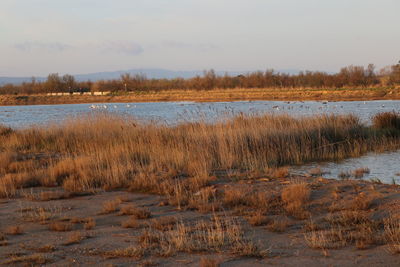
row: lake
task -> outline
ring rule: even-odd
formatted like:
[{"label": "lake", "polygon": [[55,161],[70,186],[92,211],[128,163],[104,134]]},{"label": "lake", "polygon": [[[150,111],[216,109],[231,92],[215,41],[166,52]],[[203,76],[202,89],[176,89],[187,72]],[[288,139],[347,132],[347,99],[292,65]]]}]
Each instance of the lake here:
[{"label": "lake", "polygon": [[[319,114],[353,114],[359,117],[364,121],[368,123],[374,114],[387,111],[400,111],[400,101],[355,101],[333,102],[303,101],[248,101],[226,102],[208,102],[204,103],[190,102],[165,102],[143,103],[120,103],[88,104],[42,105],[16,106],[0,106],[0,123],[15,128],[23,128],[33,125],[61,122],[68,118],[80,117],[86,114],[106,111],[118,114],[130,115],[142,121],[152,121],[173,125],[183,122],[200,120],[213,121],[222,116],[229,117],[242,112],[248,114],[258,114],[262,113],[285,114],[296,116],[303,116]],[[299,167],[293,168],[293,173],[307,173],[311,168],[320,167],[325,173],[324,177],[335,178],[343,171],[350,171],[362,167],[369,167],[370,173],[363,178],[366,179],[377,178],[386,183],[400,182],[400,158],[400,152],[378,154],[369,154],[359,158],[355,158],[336,163],[332,162],[315,164],[309,164]]]},{"label": "lake", "polygon": [[78,117],[84,114],[104,111],[131,115],[140,120],[151,120],[171,124],[187,121],[192,121],[203,119],[210,121],[214,120],[222,115],[231,116],[241,112],[246,113],[263,113],[286,114],[297,116],[302,116],[318,114],[347,114],[351,113],[359,116],[362,120],[367,121],[376,113],[387,111],[400,111],[400,101],[353,101],[337,102],[297,101],[293,102],[273,101],[238,101],[236,102],[208,102],[204,103],[190,102],[165,102],[143,103],[120,103],[45,105],[11,106],[0,106],[0,124],[6,125],[17,128],[25,127],[36,124],[45,124],[51,122],[59,122],[70,117]]}]

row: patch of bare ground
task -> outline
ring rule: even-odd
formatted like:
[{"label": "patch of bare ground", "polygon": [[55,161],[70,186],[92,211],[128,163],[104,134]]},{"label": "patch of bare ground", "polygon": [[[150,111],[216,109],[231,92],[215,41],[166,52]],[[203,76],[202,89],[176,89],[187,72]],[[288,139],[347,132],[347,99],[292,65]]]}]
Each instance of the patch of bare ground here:
[{"label": "patch of bare ground", "polygon": [[[24,198],[11,199],[0,205],[0,213],[3,224],[1,240],[4,244],[0,254],[8,259],[4,264],[66,264],[72,259],[81,264],[101,263],[121,265],[155,263],[159,265],[173,265],[180,261],[195,265],[210,266],[222,266],[229,263],[239,266],[277,264],[292,264],[300,260],[314,266],[324,263],[354,264],[357,257],[357,264],[389,265],[398,261],[400,244],[399,225],[399,211],[400,199],[397,186],[371,183],[357,180],[337,181],[310,177],[270,178],[261,178],[232,182],[224,179],[214,181],[215,201],[220,202],[221,210],[207,213],[195,211],[189,203],[185,206],[159,205],[169,197],[118,191],[65,199],[53,200],[61,203],[44,203]],[[43,210],[55,211],[48,220],[25,220],[24,213],[39,210],[38,203]],[[99,213],[103,208],[103,203],[111,202],[128,196],[131,202],[119,202],[119,212]],[[14,223],[23,229],[23,235],[15,234]],[[216,260],[205,261],[204,253]],[[332,205],[333,193],[337,194],[336,201]],[[238,202],[231,198],[232,194],[237,196]]]}]

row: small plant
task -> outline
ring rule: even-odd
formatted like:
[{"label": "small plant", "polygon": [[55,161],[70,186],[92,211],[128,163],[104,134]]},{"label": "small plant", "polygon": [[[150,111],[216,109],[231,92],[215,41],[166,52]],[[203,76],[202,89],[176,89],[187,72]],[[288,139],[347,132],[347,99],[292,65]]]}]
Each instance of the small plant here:
[{"label": "small plant", "polygon": [[385,238],[388,244],[389,249],[392,253],[396,254],[400,254],[400,219],[398,218],[390,217],[384,221]]},{"label": "small plant", "polygon": [[84,223],[83,226],[85,230],[89,230],[93,229],[96,225],[96,220],[95,222],[94,218],[90,217],[91,218],[87,218]]},{"label": "small plant", "polygon": [[144,256],[144,252],[145,252],[143,248],[139,246],[135,247],[129,247],[121,249],[118,249],[111,251],[105,253],[105,256],[109,258],[117,258],[122,257],[131,258],[140,259]]},{"label": "small plant", "polygon": [[6,229],[5,233],[9,235],[21,235],[23,232],[23,230],[21,226],[11,226]]},{"label": "small plant", "polygon": [[391,129],[400,130],[400,114],[393,111],[394,112],[386,112],[380,113],[376,115],[372,118],[373,126],[378,129]]},{"label": "small plant", "polygon": [[152,217],[151,213],[148,209],[142,208],[136,208],[133,214],[133,216],[137,219],[147,219]]},{"label": "small plant", "polygon": [[369,174],[370,173],[370,169],[368,168],[359,168],[355,170],[354,169],[353,174],[354,178],[359,179],[363,178],[365,174]]},{"label": "small plant", "polygon": [[338,228],[333,228],[329,230],[313,231],[305,234],[305,239],[309,247],[316,249],[332,249],[344,247],[347,243],[346,239],[345,234],[342,229]]},{"label": "small plant", "polygon": [[279,232],[277,233],[285,232],[289,224],[287,220],[285,219],[276,219],[278,220],[273,220],[268,224],[266,228],[270,231],[273,232]]},{"label": "small plant", "polygon": [[207,258],[204,257],[200,259],[200,267],[218,267],[220,266],[220,262],[219,261],[215,259]]},{"label": "small plant", "polygon": [[122,222],[121,225],[124,228],[139,228],[140,226],[139,222],[137,221],[136,217],[132,216],[130,218]]},{"label": "small plant", "polygon": [[123,206],[120,211],[119,214],[120,215],[133,215],[136,211],[137,208],[133,205],[126,205],[128,206]]},{"label": "small plant", "polygon": [[6,236],[2,233],[0,231],[0,247],[5,246],[9,245],[8,244],[8,242]]},{"label": "small plant", "polygon": [[310,169],[309,172],[310,175],[315,177],[320,176],[322,176],[324,173],[322,169],[320,168],[312,168],[314,169]]},{"label": "small plant", "polygon": [[342,179],[343,180],[349,179],[351,177],[351,173],[347,171],[342,171],[338,174],[338,178]]},{"label": "small plant", "polygon": [[350,208],[357,211],[358,210],[365,210],[369,209],[372,203],[373,199],[371,196],[369,196],[362,192],[357,196],[354,199],[351,204]]},{"label": "small plant", "polygon": [[295,217],[300,218],[305,218],[307,214],[305,211],[306,205],[309,200],[310,196],[310,190],[306,184],[300,184],[293,184],[285,187],[282,192],[281,197],[282,195],[282,200],[285,204],[285,208],[288,213]]},{"label": "small plant", "polygon": [[260,212],[256,212],[255,214],[251,216],[247,219],[250,225],[255,226],[260,226],[264,225],[268,222],[268,218],[265,216]]},{"label": "small plant", "polygon": [[157,230],[161,231],[165,231],[172,230],[178,221],[176,217],[168,216],[164,216],[166,217],[161,217],[152,219],[149,224],[150,227]]},{"label": "small plant", "polygon": [[45,265],[43,264],[49,263],[52,261],[51,260],[45,256],[41,254],[35,254],[31,255],[15,256],[11,256],[2,264],[14,264],[23,263],[28,266]]},{"label": "small plant", "polygon": [[101,214],[107,214],[112,213],[118,211],[121,200],[119,199],[114,199],[116,200],[107,201],[103,203],[103,205]]},{"label": "small plant", "polygon": [[72,229],[72,224],[68,222],[54,222],[49,224],[49,230],[58,232],[62,232],[71,231]]},{"label": "small plant", "polygon": [[81,232],[77,231],[69,234],[67,241],[65,244],[65,245],[69,245],[78,244],[83,240],[87,238],[87,236],[83,235]]}]

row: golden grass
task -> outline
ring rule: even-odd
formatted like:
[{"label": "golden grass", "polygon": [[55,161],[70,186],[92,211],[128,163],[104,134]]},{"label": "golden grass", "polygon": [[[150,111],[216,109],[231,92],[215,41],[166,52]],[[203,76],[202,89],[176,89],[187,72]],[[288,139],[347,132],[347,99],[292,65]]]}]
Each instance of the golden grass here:
[{"label": "golden grass", "polygon": [[100,214],[107,214],[115,212],[119,210],[119,206],[121,203],[120,199],[117,199],[113,200],[107,201],[103,203],[102,210]]},{"label": "golden grass", "polygon": [[72,232],[68,235],[67,240],[64,245],[69,245],[78,244],[83,240],[87,238],[87,236],[82,233],[78,231],[74,231],[76,232]]},{"label": "golden grass", "polygon": [[165,231],[172,230],[178,221],[176,217],[172,216],[162,216],[164,217],[154,218],[150,221],[149,226],[150,228],[155,229],[161,231]]},{"label": "golden grass", "polygon": [[48,225],[49,230],[59,232],[64,232],[71,231],[72,229],[72,224],[67,222],[53,222]]},{"label": "golden grass", "polygon": [[311,248],[318,249],[334,249],[341,248],[347,245],[347,240],[344,235],[343,230],[340,228],[333,228],[329,230],[313,231],[305,234],[305,238],[307,243]]},{"label": "golden grass", "polygon": [[23,234],[23,230],[21,226],[9,226],[5,231],[6,234],[11,235],[19,235]]},{"label": "golden grass", "polygon": [[[0,197],[14,197],[20,188],[36,186],[47,186],[62,185],[68,192],[92,192],[98,189],[110,190],[120,188],[129,188],[133,191],[149,192],[169,195],[171,202],[183,207],[189,203],[188,195],[198,192],[203,186],[208,184],[213,173],[219,170],[247,172],[254,171],[263,172],[272,168],[318,160],[338,159],[359,155],[368,151],[399,147],[399,140],[391,135],[387,136],[365,126],[354,116],[317,116],[297,119],[286,115],[240,116],[230,120],[208,124],[202,122],[183,124],[171,127],[161,125],[139,124],[131,119],[116,117],[109,115],[100,115],[42,128],[32,128],[21,130],[14,130],[8,134],[0,136],[0,152],[5,159],[0,165]],[[281,177],[287,176],[287,171],[281,169],[274,176]],[[45,192],[44,199],[59,198]]]},{"label": "golden grass", "polygon": [[266,226],[267,230],[271,231],[272,232],[279,232],[277,233],[285,232],[287,228],[289,225],[289,223],[287,219],[276,219],[274,220],[273,220]]},{"label": "golden grass", "polygon": [[390,251],[395,254],[400,254],[400,219],[397,217],[390,217],[384,221],[385,237],[386,240]]},{"label": "golden grass", "polygon": [[96,222],[94,218],[90,217],[91,218],[87,218],[84,223],[83,226],[85,230],[91,230],[96,226]]},{"label": "golden grass", "polygon": [[199,221],[192,225],[181,222],[177,223],[174,229],[166,231],[158,231],[154,229],[145,229],[139,238],[139,242],[142,248],[151,251],[157,255],[162,256],[171,256],[179,252],[185,252],[189,253],[198,252],[212,252],[229,251],[235,255],[246,256],[261,256],[262,252],[252,243],[244,237],[243,231],[239,223],[232,219],[228,218],[223,218],[215,217],[210,221]]},{"label": "golden grass", "polygon": [[131,216],[130,218],[122,222],[121,225],[124,228],[139,228],[140,226],[140,224],[136,218],[137,217]]},{"label": "golden grass", "polygon": [[106,257],[111,258],[118,258],[123,257],[130,258],[141,259],[144,255],[145,250],[141,247],[128,247],[126,248],[116,249],[112,251],[109,251],[104,253]]},{"label": "golden grass", "polygon": [[293,184],[286,186],[283,190],[281,194],[282,200],[285,204],[285,208],[288,213],[293,216],[304,219],[307,214],[305,210],[306,210],[307,206],[306,205],[310,198],[311,191],[306,184],[300,183],[298,184]]},{"label": "golden grass", "polygon": [[267,222],[268,224],[268,220],[267,216],[263,215],[263,213],[259,211],[252,215],[247,218],[248,223],[253,226],[261,226],[266,224]]},{"label": "golden grass", "polygon": [[10,256],[7,260],[2,263],[5,264],[23,264],[26,266],[33,266],[42,265],[48,263],[52,262],[51,261],[49,258],[42,254],[32,254],[34,255],[14,256]]},{"label": "golden grass", "polygon": [[220,265],[220,261],[219,261],[215,259],[207,258],[204,257],[200,259],[200,267],[219,267]]}]

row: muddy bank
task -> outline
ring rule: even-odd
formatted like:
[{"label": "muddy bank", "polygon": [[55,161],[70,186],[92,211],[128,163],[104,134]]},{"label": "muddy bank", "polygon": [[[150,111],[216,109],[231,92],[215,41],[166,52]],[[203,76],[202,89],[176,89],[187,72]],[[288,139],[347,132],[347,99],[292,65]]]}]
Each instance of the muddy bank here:
[{"label": "muddy bank", "polygon": [[[51,266],[83,265],[96,264],[100,266],[131,266],[135,264],[142,266],[174,266],[178,265],[195,266],[264,266],[268,265],[293,266],[301,262],[310,266],[332,265],[353,266],[395,266],[399,261],[399,235],[397,226],[399,221],[400,201],[399,187],[360,181],[339,181],[319,178],[294,176],[275,178],[263,177],[236,177],[234,182],[228,176],[214,181],[210,187],[215,194],[214,207],[207,210],[197,208],[205,204],[200,196],[191,207],[181,208],[172,204],[168,197],[124,191],[102,192],[86,195],[69,195],[61,188],[38,188],[22,190],[17,198],[0,200],[1,227],[0,231],[1,246],[0,253],[1,263],[8,265],[32,265],[45,264]],[[289,208],[289,198],[282,192],[303,183],[310,192],[309,198],[294,210]],[[207,229],[206,239],[198,239],[203,233],[202,228]],[[254,196],[258,198],[259,202],[254,202]]]},{"label": "muddy bank", "polygon": [[98,96],[84,95],[58,96],[36,95],[4,95],[0,96],[0,105],[32,105],[55,104],[101,103],[132,102],[148,102],[171,101],[195,101],[202,102],[225,101],[254,100],[279,100],[288,101],[311,100],[347,101],[388,100],[393,100],[400,99],[400,89],[376,88],[365,88],[363,89],[339,89],[335,90],[323,89],[225,89],[227,90],[217,89],[209,91],[189,90],[174,90],[151,92],[140,92],[121,95]]}]

